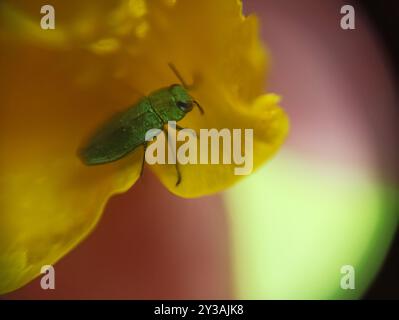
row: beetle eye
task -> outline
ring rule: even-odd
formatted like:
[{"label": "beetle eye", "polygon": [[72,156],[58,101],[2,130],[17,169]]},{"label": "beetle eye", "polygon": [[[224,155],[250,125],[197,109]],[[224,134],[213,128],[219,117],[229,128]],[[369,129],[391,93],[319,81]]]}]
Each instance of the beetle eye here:
[{"label": "beetle eye", "polygon": [[191,111],[193,107],[193,104],[190,102],[177,101],[177,105],[182,111],[187,112]]}]

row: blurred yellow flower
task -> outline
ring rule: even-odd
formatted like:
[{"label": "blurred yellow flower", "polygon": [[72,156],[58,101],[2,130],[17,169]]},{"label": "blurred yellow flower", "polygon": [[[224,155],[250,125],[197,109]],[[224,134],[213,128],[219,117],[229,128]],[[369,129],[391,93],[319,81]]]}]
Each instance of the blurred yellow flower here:
[{"label": "blurred yellow flower", "polygon": [[[95,226],[107,201],[112,194],[125,191],[133,185],[139,177],[143,152],[141,148],[119,161],[105,165],[90,167],[83,165],[76,152],[84,139],[109,117],[133,104],[142,95],[177,81],[166,65],[172,61],[189,81],[196,73],[201,76],[201,83],[190,93],[200,102],[206,113],[202,117],[193,111],[178,124],[187,128],[254,128],[254,168],[258,167],[278,149],[287,134],[288,122],[285,113],[277,106],[279,98],[273,94],[263,95],[264,79],[267,60],[258,38],[257,20],[254,16],[242,17],[241,2],[232,0],[176,1],[167,0],[93,1],[69,1],[51,1],[55,9],[56,30],[41,30],[40,25],[40,1],[3,1],[0,5],[0,97],[1,113],[0,158],[1,163],[0,188],[0,294],[17,289],[39,275],[42,265],[53,264],[80,242]],[[172,192],[183,197],[196,197],[220,191],[233,184],[241,177],[234,175],[234,165],[181,165],[182,183],[175,187],[176,175],[174,165],[153,165],[152,169],[166,187]]]}]

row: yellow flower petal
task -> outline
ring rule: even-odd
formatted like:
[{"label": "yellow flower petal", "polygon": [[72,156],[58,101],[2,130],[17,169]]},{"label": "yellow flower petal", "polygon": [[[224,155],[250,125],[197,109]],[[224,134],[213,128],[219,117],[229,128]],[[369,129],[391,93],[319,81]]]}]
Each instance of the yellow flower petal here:
[{"label": "yellow flower petal", "polygon": [[[122,111],[135,102],[142,95],[177,81],[166,65],[172,61],[189,82],[198,73],[202,79],[192,94],[202,105],[206,113],[202,118],[194,109],[180,124],[186,128],[254,128],[254,166],[257,167],[275,152],[287,134],[288,122],[284,113],[277,105],[278,99],[273,95],[263,95],[266,58],[258,40],[256,18],[242,18],[240,2],[231,0],[183,1],[76,1],[53,1],[56,13],[56,30],[40,30],[40,1],[10,1],[0,3],[0,101],[1,107],[0,164],[0,294],[22,286],[39,274],[42,266],[55,263],[85,237],[94,227],[106,202],[112,194],[126,190],[138,179],[143,153],[141,148],[120,161],[101,166],[89,167],[83,165],[77,156],[77,150],[97,127],[116,112]],[[222,190],[240,178],[234,175],[232,165],[181,165],[183,182],[175,188],[176,174],[172,165],[151,166],[163,183],[174,193],[187,197],[203,195]]]}]

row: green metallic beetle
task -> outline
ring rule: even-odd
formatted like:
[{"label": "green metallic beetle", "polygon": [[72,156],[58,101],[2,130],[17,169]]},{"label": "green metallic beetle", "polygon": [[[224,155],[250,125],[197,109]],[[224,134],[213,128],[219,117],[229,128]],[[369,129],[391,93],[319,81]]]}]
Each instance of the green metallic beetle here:
[{"label": "green metallic beetle", "polygon": [[[184,118],[186,114],[192,110],[195,104],[203,115],[204,112],[200,105],[187,93],[189,88],[173,65],[168,64],[183,85],[176,84],[157,90],[142,98],[134,105],[125,111],[119,114],[110,120],[91,138],[86,146],[80,151],[80,155],[83,161],[86,165],[95,165],[104,164],[118,160],[141,146],[145,147],[141,170],[141,175],[143,171],[146,147],[148,142],[144,139],[146,134],[150,129],[164,129],[165,124],[169,121],[178,121]],[[181,177],[177,161],[176,162],[177,179],[176,186],[180,184]],[[184,128],[176,125],[176,129],[180,130]]]}]

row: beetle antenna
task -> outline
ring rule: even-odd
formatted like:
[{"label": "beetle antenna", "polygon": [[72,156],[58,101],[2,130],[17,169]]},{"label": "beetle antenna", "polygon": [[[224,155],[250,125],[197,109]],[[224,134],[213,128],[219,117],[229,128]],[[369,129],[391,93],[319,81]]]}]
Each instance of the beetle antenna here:
[{"label": "beetle antenna", "polygon": [[203,116],[204,113],[204,110],[203,109],[198,102],[194,100],[193,103],[197,106],[200,111],[200,112]]},{"label": "beetle antenna", "polygon": [[179,80],[186,89],[189,89],[193,85],[189,86],[182,77],[173,63],[169,62],[168,65]]}]

